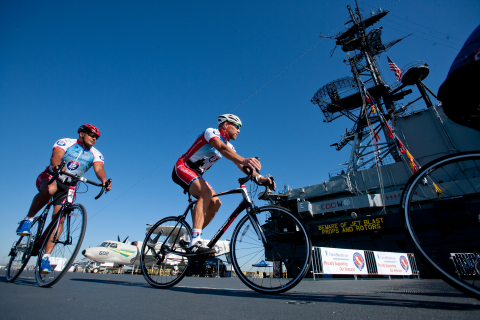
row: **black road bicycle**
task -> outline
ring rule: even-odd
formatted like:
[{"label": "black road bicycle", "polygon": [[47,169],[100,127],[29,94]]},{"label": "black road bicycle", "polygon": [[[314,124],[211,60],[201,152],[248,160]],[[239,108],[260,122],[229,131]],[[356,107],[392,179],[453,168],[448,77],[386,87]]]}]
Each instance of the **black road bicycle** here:
[{"label": "black road bicycle", "polygon": [[[217,242],[233,222],[242,212],[246,212],[235,227],[230,244],[231,260],[237,276],[250,288],[261,293],[276,294],[290,290],[302,280],[311,265],[312,246],[308,230],[300,219],[289,210],[278,206],[271,205],[260,207],[254,205],[244,184],[250,180],[254,181],[251,174],[239,180],[240,188],[218,193],[214,197],[232,194],[242,194],[243,200],[207,245],[214,249]],[[189,194],[189,205],[182,215],[163,218],[151,227],[147,233],[141,249],[141,265],[143,274],[148,283],[156,288],[168,288],[179,283],[188,272],[188,268],[193,268],[203,265],[208,256],[187,253],[184,246],[189,240],[191,236],[191,228],[185,219],[197,201],[193,201]],[[258,197],[261,199],[270,192],[267,185],[266,190]]]},{"label": "black road bicycle", "polygon": [[[103,185],[86,179],[77,175],[66,172],[60,173],[70,177],[69,190],[52,199],[46,206],[43,212],[34,218],[31,227],[31,234],[28,236],[20,236],[18,240],[14,242],[9,254],[10,259],[6,269],[6,280],[10,282],[14,281],[21,273],[27,264],[31,256],[38,256],[35,271],[35,276],[37,284],[42,287],[49,287],[53,285],[61,279],[63,275],[67,272],[74,261],[82,243],[86,229],[87,219],[86,209],[80,204],[74,204],[77,182],[83,182],[88,183],[102,188],[100,192],[95,198],[96,200],[102,195],[106,188],[111,182],[111,178]],[[40,267],[43,256],[50,238],[55,245],[52,253],[49,259],[52,269],[50,273],[42,275]],[[61,208],[43,232],[45,223],[49,214],[53,214],[54,206],[55,201],[67,195],[61,206]],[[65,164],[64,160],[59,169],[53,175],[48,184],[53,183],[58,176]]]}]

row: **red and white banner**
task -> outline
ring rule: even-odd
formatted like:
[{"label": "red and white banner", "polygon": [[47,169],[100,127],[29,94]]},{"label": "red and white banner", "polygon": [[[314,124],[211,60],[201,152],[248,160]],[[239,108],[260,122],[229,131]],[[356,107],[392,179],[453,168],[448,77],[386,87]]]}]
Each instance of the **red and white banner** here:
[{"label": "red and white banner", "polygon": [[412,275],[412,269],[406,253],[402,253],[382,252],[374,251],[375,258],[377,269],[379,275],[400,275],[404,276],[408,275]]},{"label": "red and white banner", "polygon": [[362,250],[357,250],[341,249],[321,247],[322,268],[324,274],[368,274],[364,253]]}]

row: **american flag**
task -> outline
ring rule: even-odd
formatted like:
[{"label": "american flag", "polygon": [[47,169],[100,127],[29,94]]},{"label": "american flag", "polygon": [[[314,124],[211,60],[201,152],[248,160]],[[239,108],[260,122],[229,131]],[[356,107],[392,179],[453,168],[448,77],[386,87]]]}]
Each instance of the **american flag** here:
[{"label": "american flag", "polygon": [[387,56],[388,61],[390,70],[394,71],[397,81],[399,81],[401,80],[402,72],[392,60]]}]

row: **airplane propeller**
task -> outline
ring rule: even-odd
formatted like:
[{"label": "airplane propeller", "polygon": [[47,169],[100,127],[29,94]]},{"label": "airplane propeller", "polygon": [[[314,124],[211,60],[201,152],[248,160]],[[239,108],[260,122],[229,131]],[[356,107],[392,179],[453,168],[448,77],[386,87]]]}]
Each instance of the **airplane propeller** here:
[{"label": "airplane propeller", "polygon": [[[127,241],[129,238],[129,236],[127,236],[123,242],[123,243],[127,243]],[[120,237],[118,234],[118,242],[122,242],[120,239]]]}]

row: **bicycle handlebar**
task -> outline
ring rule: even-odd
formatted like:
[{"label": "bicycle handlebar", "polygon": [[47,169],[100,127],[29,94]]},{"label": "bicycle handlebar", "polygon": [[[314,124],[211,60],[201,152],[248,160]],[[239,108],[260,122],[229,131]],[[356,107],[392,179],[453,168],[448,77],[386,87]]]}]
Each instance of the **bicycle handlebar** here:
[{"label": "bicycle handlebar", "polygon": [[[266,195],[267,195],[272,192],[271,191],[270,186],[273,190],[274,181],[274,177],[272,176],[268,177],[270,178],[272,182],[271,184],[267,183],[259,183],[253,176],[253,171],[250,167],[244,166],[242,167],[243,171],[248,175],[245,177],[241,178],[237,181],[242,185],[251,180],[255,183],[260,186],[264,186],[266,189],[259,197],[260,200],[264,200]],[[256,170],[258,174],[261,171],[257,170]],[[259,159],[260,158],[256,157],[255,158],[259,160]]]},{"label": "bicycle handlebar", "polygon": [[108,186],[111,184],[112,180],[113,179],[109,179],[103,184],[92,181],[78,175],[67,172],[66,171],[62,172],[61,171],[64,167],[66,163],[63,159],[60,165],[58,170],[57,170],[53,173],[52,177],[48,182],[48,184],[54,183],[52,182],[57,179],[60,174],[69,176],[75,180],[81,181],[95,186],[102,187],[101,191],[100,192],[95,198],[96,199],[100,198],[103,194]]},{"label": "bicycle handlebar", "polygon": [[66,163],[63,159],[58,169],[52,174],[52,178],[48,181],[48,185],[49,185],[55,181],[58,177],[60,173],[64,167]]}]

